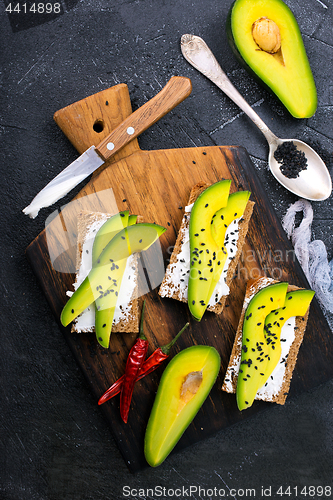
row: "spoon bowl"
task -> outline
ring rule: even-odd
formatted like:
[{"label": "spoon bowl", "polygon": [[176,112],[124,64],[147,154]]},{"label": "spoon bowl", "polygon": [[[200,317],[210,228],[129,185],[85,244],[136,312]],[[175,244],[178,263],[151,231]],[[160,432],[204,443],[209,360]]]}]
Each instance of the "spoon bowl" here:
[{"label": "spoon bowl", "polygon": [[[224,72],[211,51],[204,41],[200,37],[190,34],[186,34],[181,37],[181,50],[184,57],[189,63],[213,82],[240,107],[262,132],[269,144],[269,152],[268,161],[269,167],[273,175],[280,184],[287,189],[298,196],[313,201],[321,201],[326,199],[331,195],[332,189],[332,182],[331,177],[325,164],[317,153],[308,145],[300,140],[292,139],[280,139],[272,132],[241,95],[228,78]],[[293,142],[299,151],[304,152],[307,162],[307,167],[299,173],[296,178],[290,178],[284,175],[281,170],[281,164],[275,159],[274,154],[277,147],[286,142]]]},{"label": "spoon bowl", "polygon": [[[268,161],[270,169],[273,175],[279,183],[297,196],[313,201],[322,201],[326,199],[330,196],[332,189],[332,183],[330,175],[325,164],[318,154],[308,145],[300,140],[292,139],[279,139],[275,142],[269,144],[269,154]],[[288,178],[282,173],[280,168],[281,164],[275,159],[274,154],[278,146],[286,142],[293,142],[299,151],[304,152],[307,160],[307,167],[299,173],[296,178]]]}]

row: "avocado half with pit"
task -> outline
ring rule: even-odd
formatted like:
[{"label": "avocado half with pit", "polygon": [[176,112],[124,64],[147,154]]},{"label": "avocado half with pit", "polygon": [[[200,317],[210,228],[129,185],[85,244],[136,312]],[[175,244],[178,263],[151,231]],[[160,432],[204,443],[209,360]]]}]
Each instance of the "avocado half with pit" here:
[{"label": "avocado half with pit", "polygon": [[242,65],[262,84],[276,95],[292,115],[296,118],[309,118],[315,113],[317,106],[317,95],[315,83],[297,22],[289,7],[281,0],[236,0],[230,9],[227,21],[227,36],[233,51]]}]

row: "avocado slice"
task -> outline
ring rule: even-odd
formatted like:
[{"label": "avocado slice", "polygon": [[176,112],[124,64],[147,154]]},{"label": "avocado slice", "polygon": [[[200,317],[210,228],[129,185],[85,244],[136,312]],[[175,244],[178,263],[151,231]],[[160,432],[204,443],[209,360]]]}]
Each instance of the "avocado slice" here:
[{"label": "avocado slice", "polygon": [[194,418],[207,397],[217,377],[220,367],[220,357],[216,349],[210,346],[194,345],[181,351],[172,359],[163,372],[146,430],[144,442],[144,452],[147,462],[153,467],[160,465],[170,453]]},{"label": "avocado slice", "polygon": [[215,241],[219,247],[224,245],[226,231],[230,224],[235,220],[243,216],[248,201],[251,194],[249,191],[239,191],[234,193],[230,194],[226,207],[222,208],[213,216],[213,220],[211,225],[211,229],[212,235]]},{"label": "avocado slice", "polygon": [[194,203],[191,211],[189,227],[190,243],[190,273],[188,287],[188,303],[189,309],[192,315],[196,320],[200,321],[207,307],[211,295],[210,290],[214,290],[223,268],[221,264],[223,255],[223,245],[218,246],[212,235],[211,226],[214,214],[220,209],[227,205],[230,190],[231,180],[223,180],[215,183],[210,186],[200,194]]},{"label": "avocado slice", "polygon": [[314,296],[315,292],[311,290],[300,289],[287,293],[283,307],[271,312],[265,319],[265,340],[268,347],[268,354],[266,366],[264,372],[265,372],[264,383],[266,382],[271,375],[279,361],[281,356],[281,344],[280,339],[281,331],[284,325],[291,317],[298,316],[303,317],[306,313]]},{"label": "avocado slice", "polygon": [[223,247],[225,251],[223,253],[223,261],[221,265],[222,270],[228,255],[224,246],[226,230],[234,220],[239,219],[243,215],[249,198],[251,194],[249,191],[239,191],[230,195],[228,199],[227,206],[219,210],[213,217],[211,228],[212,236],[219,247]]},{"label": "avocado slice", "polygon": [[[140,223],[125,228],[118,232],[102,252],[96,264],[91,270],[86,278],[70,298],[63,308],[61,315],[61,323],[66,326],[89,306],[93,302],[100,297],[101,298],[110,287],[110,282],[118,284],[122,275],[122,260],[126,260],[132,253],[144,251],[152,245],[167,229],[156,224]],[[112,294],[117,301],[118,292],[114,291]]]},{"label": "avocado slice", "polygon": [[264,328],[267,315],[283,306],[286,298],[288,283],[284,282],[279,282],[267,286],[258,291],[251,299],[246,309],[244,317],[242,335],[242,347],[240,364],[236,390],[236,397],[239,410],[245,409],[251,406],[258,390],[263,384],[265,380],[265,371],[266,365],[269,355],[269,350],[265,338]]},{"label": "avocado slice", "polygon": [[227,21],[227,36],[234,53],[242,65],[262,84],[276,95],[292,115],[296,118],[309,118],[315,113],[317,106],[317,93],[315,83],[297,22],[289,7],[281,0],[236,0],[231,7]]},{"label": "avocado slice", "polygon": [[[122,259],[119,263],[118,273],[119,277],[118,281],[112,281],[112,284],[104,294],[95,300],[95,332],[97,340],[103,347],[108,348],[109,344],[113,321],[117,302],[115,293],[119,293],[123,276],[126,269],[127,259]],[[110,217],[101,227],[97,233],[93,244],[92,255],[93,262],[97,261],[99,256],[115,234],[125,227],[135,224],[137,219],[137,215],[129,215],[129,211],[125,211]]]},{"label": "avocado slice", "polygon": [[92,261],[93,265],[94,265],[101,253],[117,232],[128,226],[129,216],[129,211],[122,211],[108,218],[106,222],[99,228],[94,239],[92,250]]}]

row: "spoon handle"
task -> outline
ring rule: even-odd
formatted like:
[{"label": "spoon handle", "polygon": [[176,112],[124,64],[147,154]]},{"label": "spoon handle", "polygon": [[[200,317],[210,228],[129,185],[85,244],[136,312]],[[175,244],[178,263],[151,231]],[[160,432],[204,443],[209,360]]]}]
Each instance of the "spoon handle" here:
[{"label": "spoon handle", "polygon": [[278,139],[246,101],[234,86],[224,72],[206,43],[199,37],[194,35],[186,34],[181,37],[181,46],[182,54],[189,63],[203,74],[214,83],[230,98],[241,108],[260,130],[266,138],[269,144],[275,143]]}]

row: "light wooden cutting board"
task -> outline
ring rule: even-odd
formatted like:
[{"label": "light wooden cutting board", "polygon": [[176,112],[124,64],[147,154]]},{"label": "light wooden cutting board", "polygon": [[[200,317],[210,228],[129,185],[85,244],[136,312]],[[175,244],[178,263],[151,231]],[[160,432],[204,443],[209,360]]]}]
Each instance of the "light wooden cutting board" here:
[{"label": "light wooden cutting board", "polygon": [[[237,410],[235,397],[220,390],[227,365],[242,305],[247,278],[265,274],[299,286],[309,286],[281,226],[255,172],[246,150],[240,147],[221,146],[150,151],[141,151],[137,141],[133,140],[110,161],[92,176],[73,203],[68,204],[27,248],[27,256],[58,321],[63,306],[67,300],[66,292],[74,281],[77,222],[77,213],[82,209],[109,212],[126,209],[142,215],[145,221],[158,223],[168,228],[161,239],[165,267],[172,250],[192,186],[199,181],[212,183],[223,178],[233,179],[231,191],[246,189],[251,191],[255,207],[242,257],[230,291],[225,310],[219,317],[207,312],[200,323],[191,320],[186,304],[158,297],[158,288],[146,296],[145,330],[150,343],[149,355],[158,345],[167,344],[189,319],[190,324],[171,354],[194,343],[213,345],[220,352],[222,363],[220,374],[210,395],[176,447],[181,449],[247,417],[270,405],[259,401],[243,413]],[[93,144],[97,144],[127,116],[132,112],[127,86],[122,83],[56,112],[54,119],[80,153]],[[162,371],[160,367],[156,372],[138,382],[135,387],[128,423],[124,425],[119,414],[119,396],[100,407],[105,416],[126,464],[133,473],[147,466],[143,453],[144,432]],[[123,372],[128,353],[135,340],[136,334],[113,334],[109,350],[104,350],[97,344],[94,334],[72,334],[69,327],[63,328],[58,322],[79,365],[82,369],[97,401],[103,393]],[[299,356],[293,378],[289,397],[321,384],[333,376],[333,351],[330,329],[316,300],[312,304],[307,331]]]}]

